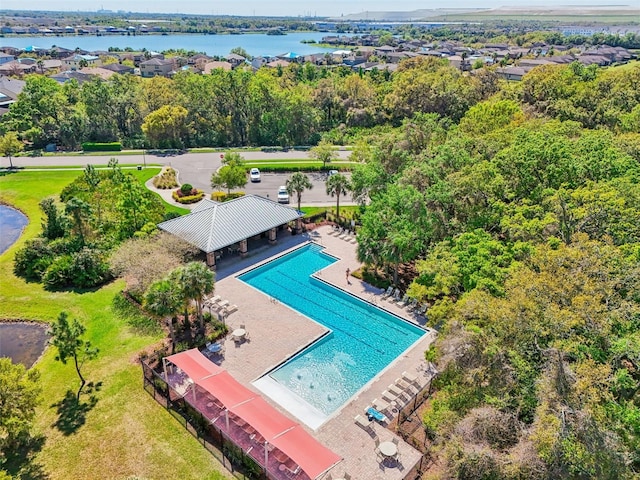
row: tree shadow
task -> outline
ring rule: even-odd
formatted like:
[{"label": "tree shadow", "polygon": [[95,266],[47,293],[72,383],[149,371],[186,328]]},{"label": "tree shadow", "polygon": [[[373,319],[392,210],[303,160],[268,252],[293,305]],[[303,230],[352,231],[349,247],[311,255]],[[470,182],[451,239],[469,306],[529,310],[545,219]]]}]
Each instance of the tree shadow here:
[{"label": "tree shadow", "polygon": [[0,177],[2,176],[6,176],[12,174],[18,173],[19,171],[23,169],[23,167],[15,167],[15,165],[12,169],[12,167],[0,167]]},{"label": "tree shadow", "polygon": [[88,396],[88,400],[84,403],[81,399],[80,392],[75,393],[68,389],[63,399],[59,402],[51,405],[57,409],[58,418],[53,425],[66,436],[73,434],[85,423],[87,413],[91,411],[97,403],[98,399],[95,393],[101,390],[102,382],[95,383],[91,382],[85,386],[84,395]]},{"label": "tree shadow", "polygon": [[2,469],[8,473],[13,478],[23,480],[45,480],[50,477],[44,470],[42,465],[34,461],[35,456],[42,448],[45,442],[44,434],[35,436],[30,436],[26,438],[16,447],[6,449],[4,452],[4,463],[2,463]]}]

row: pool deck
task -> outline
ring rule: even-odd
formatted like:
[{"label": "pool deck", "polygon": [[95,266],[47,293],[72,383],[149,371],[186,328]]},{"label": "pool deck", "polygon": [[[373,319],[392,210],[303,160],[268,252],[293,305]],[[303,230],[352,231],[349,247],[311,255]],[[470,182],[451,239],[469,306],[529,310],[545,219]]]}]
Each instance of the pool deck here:
[{"label": "pool deck", "polygon": [[[237,345],[228,337],[224,358],[219,363],[239,381],[257,391],[251,383],[324,334],[325,328],[236,278],[245,269],[233,274],[223,271],[222,265],[214,293],[238,307],[226,320],[231,330],[244,324],[251,340]],[[383,391],[406,371],[416,375],[423,386],[429,379],[421,373],[425,367],[424,352],[435,337],[435,332],[429,332],[361,390],[345,405],[314,431],[264,394],[263,397],[286,415],[299,422],[317,439],[344,459],[330,471],[333,477],[340,477],[346,472],[356,479],[361,478],[387,480],[401,480],[421,458],[422,454],[399,438],[400,465],[384,468],[380,463],[375,452],[374,437],[354,423],[354,417],[364,411],[374,398],[381,398]],[[352,277],[346,278],[346,269],[353,271],[361,266],[356,257],[356,245],[330,234],[332,227],[320,227],[310,236],[283,237],[272,251],[274,255],[298,246],[309,237],[324,247],[327,253],[341,259],[321,271],[320,278],[331,284],[417,324],[423,324],[424,320],[381,298],[382,291]],[[374,430],[381,442],[390,441],[395,435],[391,430],[376,424]],[[255,258],[246,265],[257,266]]]}]

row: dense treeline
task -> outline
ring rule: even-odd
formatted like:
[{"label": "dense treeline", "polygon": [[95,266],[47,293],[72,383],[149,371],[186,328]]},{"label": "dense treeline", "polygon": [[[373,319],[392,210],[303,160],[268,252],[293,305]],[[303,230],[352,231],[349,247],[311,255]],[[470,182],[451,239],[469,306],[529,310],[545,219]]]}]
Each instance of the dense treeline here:
[{"label": "dense treeline", "polygon": [[78,149],[83,142],[122,142],[125,147],[179,148],[200,146],[301,145],[316,144],[322,135],[341,141],[335,127],[368,127],[399,124],[416,113],[433,113],[457,123],[472,106],[500,91],[500,96],[529,104],[540,114],[564,120],[575,120],[590,128],[605,126],[618,131],[635,131],[639,116],[640,68],[625,70],[588,68],[576,63],[569,66],[550,66],[533,71],[522,83],[523,88],[502,87],[494,71],[482,69],[472,75],[464,74],[443,60],[432,58],[416,58],[403,62],[395,73],[373,71],[356,73],[346,69],[318,68],[309,64],[276,69],[215,71],[210,75],[181,73],[172,79],[157,77],[150,79],[116,75],[107,81],[97,79],[80,85],[72,80],[62,85],[42,75],[29,76],[23,92],[0,121],[1,132],[14,131],[38,149],[52,142],[65,149]]},{"label": "dense treeline", "polygon": [[[85,141],[109,142],[117,140],[130,147],[179,147],[267,145],[305,145],[317,143],[322,133],[340,125],[367,127],[399,119],[415,110],[433,112],[459,119],[468,107],[496,90],[497,78],[488,74],[485,78],[465,76],[442,60],[425,59],[409,63],[396,75],[391,76],[388,72],[354,73],[346,69],[327,70],[307,64],[275,69],[261,69],[255,74],[248,70],[216,71],[209,75],[182,73],[171,79],[157,77],[150,79],[116,75],[109,81],[97,80],[78,85],[74,80],[61,85],[51,79],[38,75],[28,77],[25,89],[0,122],[2,131],[15,131],[39,149],[51,142],[67,149],[76,149]],[[418,104],[413,104],[423,93],[428,95]]]},{"label": "dense treeline", "polygon": [[[640,176],[639,67],[624,70],[588,68],[574,65],[538,69],[518,84],[500,85],[495,95],[460,110],[449,109],[446,117],[412,111],[399,128],[372,136],[355,151],[363,161],[352,174],[352,192],[364,205],[357,253],[372,272],[385,273],[412,297],[428,304],[428,322],[440,330],[439,339],[426,356],[438,369],[437,389],[423,417],[435,454],[441,457],[439,478],[475,479],[480,478],[631,478],[640,471],[640,228]],[[415,279],[407,278],[408,264],[415,265]],[[427,101],[428,95],[417,95],[413,107]]]}]

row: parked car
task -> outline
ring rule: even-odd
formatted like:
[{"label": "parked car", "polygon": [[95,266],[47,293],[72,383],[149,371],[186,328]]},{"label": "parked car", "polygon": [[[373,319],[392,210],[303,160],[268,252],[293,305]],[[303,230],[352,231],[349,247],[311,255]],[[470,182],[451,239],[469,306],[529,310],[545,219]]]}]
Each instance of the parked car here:
[{"label": "parked car", "polygon": [[289,194],[285,186],[280,186],[278,190],[277,197],[278,204],[279,203],[289,203],[290,199]]},{"label": "parked car", "polygon": [[250,171],[249,175],[250,177],[250,181],[253,183],[257,182],[261,182],[261,176],[260,172],[258,168],[251,168]]},{"label": "parked car", "polygon": [[328,175],[328,177],[330,177],[339,173],[339,171],[337,170],[329,170]]}]

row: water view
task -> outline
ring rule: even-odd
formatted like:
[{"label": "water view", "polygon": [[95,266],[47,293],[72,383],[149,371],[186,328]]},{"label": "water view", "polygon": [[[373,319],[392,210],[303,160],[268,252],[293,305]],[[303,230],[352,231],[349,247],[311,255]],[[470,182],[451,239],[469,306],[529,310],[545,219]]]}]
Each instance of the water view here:
[{"label": "water view", "polygon": [[29,368],[35,363],[45,349],[49,337],[47,333],[47,326],[33,323],[15,322],[10,322],[4,323],[0,322],[0,357],[8,357],[15,363],[20,363]]},{"label": "water view", "polygon": [[125,35],[85,36],[30,36],[8,37],[2,38],[2,45],[23,49],[29,46],[34,46],[42,48],[50,48],[54,45],[68,49],[78,48],[89,51],[105,51],[112,47],[123,49],[129,47],[139,51],[145,48],[152,51],[162,51],[172,49],[182,49],[203,52],[209,55],[227,55],[234,47],[243,47],[251,56],[274,56],[289,52],[294,52],[301,55],[333,51],[337,48],[323,48],[314,44],[300,43],[305,40],[314,40],[318,42],[329,33],[323,32],[295,32],[284,35],[250,34],[234,35],[203,35],[199,34],[191,35],[187,34],[165,35],[143,35],[129,36]]},{"label": "water view", "polygon": [[3,205],[0,205],[0,254],[4,253],[20,236],[28,221],[27,217],[19,211]]}]

